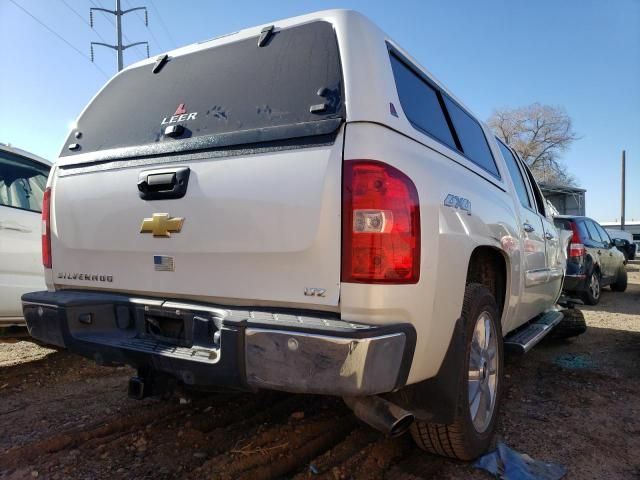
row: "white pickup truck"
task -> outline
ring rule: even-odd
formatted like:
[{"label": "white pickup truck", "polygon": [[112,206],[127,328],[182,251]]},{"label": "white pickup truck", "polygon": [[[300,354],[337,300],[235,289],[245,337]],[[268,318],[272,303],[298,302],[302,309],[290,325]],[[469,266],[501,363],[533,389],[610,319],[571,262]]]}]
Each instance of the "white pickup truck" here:
[{"label": "white pickup truck", "polygon": [[409,429],[422,449],[465,460],[479,456],[490,444],[501,396],[504,347],[526,352],[563,317],[555,305],[561,291],[565,262],[558,231],[546,216],[544,199],[526,166],[481,123],[461,102],[396,43],[362,15],[351,11],[331,10],[280,21],[186,47],[132,65],[112,78],[79,116],[49,177],[43,212],[43,256],[48,290],[23,295],[23,310],[32,336],[109,365],[128,364],[139,369],[129,386],[130,395],[142,398],[175,385],[204,389],[277,390],[342,396],[360,419],[394,436]]}]

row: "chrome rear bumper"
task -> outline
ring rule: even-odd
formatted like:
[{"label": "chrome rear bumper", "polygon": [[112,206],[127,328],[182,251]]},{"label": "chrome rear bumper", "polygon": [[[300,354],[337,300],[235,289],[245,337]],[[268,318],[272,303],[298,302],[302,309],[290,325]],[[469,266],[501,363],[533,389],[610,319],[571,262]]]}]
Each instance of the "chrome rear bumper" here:
[{"label": "chrome rear bumper", "polygon": [[[405,385],[415,348],[415,330],[411,325],[401,324],[381,326],[342,321],[337,314],[304,311],[252,309],[216,305],[194,304],[154,298],[130,297],[126,295],[78,291],[55,292],[34,292],[23,296],[23,308],[30,334],[40,341],[57,345],[106,365],[128,364],[140,370],[163,372],[190,386],[206,388],[227,387],[247,390],[270,389],[292,392],[352,396],[371,395],[393,391]],[[169,324],[181,326],[180,337],[171,338],[154,330],[165,318]]]},{"label": "chrome rear bumper", "polygon": [[406,335],[401,332],[359,339],[344,338],[290,331],[267,330],[256,328],[247,328],[245,334],[245,354],[247,383],[254,387],[288,391],[298,393],[308,393],[346,395],[348,391],[352,395],[370,395],[392,391],[396,386],[407,343]]}]

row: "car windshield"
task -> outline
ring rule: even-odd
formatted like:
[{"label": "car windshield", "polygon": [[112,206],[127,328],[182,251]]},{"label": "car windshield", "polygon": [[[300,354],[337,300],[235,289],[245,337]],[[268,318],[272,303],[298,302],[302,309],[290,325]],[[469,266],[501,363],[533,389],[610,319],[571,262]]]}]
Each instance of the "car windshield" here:
[{"label": "car windshield", "polygon": [[49,171],[49,167],[33,161],[11,154],[11,153],[0,150],[0,206],[5,206],[38,212],[41,212],[42,199],[46,184]]}]

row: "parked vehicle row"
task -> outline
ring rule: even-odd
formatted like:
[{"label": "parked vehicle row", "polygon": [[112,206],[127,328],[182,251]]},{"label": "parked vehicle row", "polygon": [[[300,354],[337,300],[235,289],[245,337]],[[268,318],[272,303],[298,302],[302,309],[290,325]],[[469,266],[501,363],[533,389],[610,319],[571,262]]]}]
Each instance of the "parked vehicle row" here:
[{"label": "parked vehicle row", "polygon": [[627,287],[627,273],[625,267],[625,257],[603,227],[595,221],[587,217],[565,216],[557,216],[554,220],[556,227],[572,231],[572,236],[568,251],[567,269],[564,282],[564,290],[572,294],[578,294],[588,305],[595,305],[600,301],[602,288],[609,285],[613,291],[625,291]]}]

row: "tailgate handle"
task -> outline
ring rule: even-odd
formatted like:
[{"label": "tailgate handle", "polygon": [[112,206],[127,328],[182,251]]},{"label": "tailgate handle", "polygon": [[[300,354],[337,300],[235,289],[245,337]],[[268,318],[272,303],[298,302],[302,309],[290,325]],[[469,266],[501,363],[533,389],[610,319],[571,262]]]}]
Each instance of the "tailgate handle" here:
[{"label": "tailgate handle", "polygon": [[149,190],[158,190],[156,191],[171,190],[175,185],[176,181],[176,177],[175,173],[160,173],[156,174],[148,174],[146,183]]},{"label": "tailgate handle", "polygon": [[154,170],[147,170],[140,172],[137,186],[139,191],[140,198],[144,200],[175,199],[184,197],[187,189],[190,171],[190,167],[180,167],[176,168],[166,168]]}]

